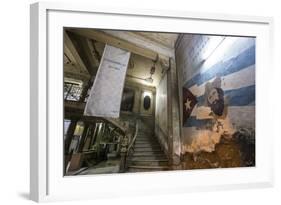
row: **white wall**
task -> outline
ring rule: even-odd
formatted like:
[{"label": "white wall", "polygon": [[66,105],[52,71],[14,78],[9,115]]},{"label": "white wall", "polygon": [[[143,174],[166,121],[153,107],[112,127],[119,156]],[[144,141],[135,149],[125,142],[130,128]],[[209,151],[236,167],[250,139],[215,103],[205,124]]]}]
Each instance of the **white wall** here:
[{"label": "white wall", "polygon": [[[28,201],[29,183],[29,69],[29,4],[36,1],[24,0],[1,1],[1,30],[0,35],[1,47],[0,51],[1,61],[1,120],[1,147],[0,152],[1,156],[0,187],[0,198],[1,204],[34,204],[34,202]],[[281,190],[281,172],[280,159],[281,153],[280,122],[279,118],[281,111],[279,104],[280,100],[280,92],[281,60],[280,56],[281,50],[281,16],[279,2],[274,0],[247,1],[243,0],[229,1],[222,0],[204,1],[200,0],[194,1],[179,0],[167,1],[154,1],[148,0],[136,1],[128,0],[110,1],[105,0],[94,2],[100,4],[111,7],[121,7],[125,8],[136,7],[149,9],[184,10],[252,15],[266,15],[275,17],[275,37],[274,50],[276,54],[276,59],[275,72],[272,76],[272,82],[276,85],[276,89],[269,90],[274,97],[273,103],[275,120],[272,124],[275,131],[275,160],[276,188],[227,191],[196,193],[188,193],[186,194],[151,196],[131,198],[116,198],[104,200],[60,203],[53,203],[56,204],[131,204],[133,200],[135,204],[194,204],[199,205],[214,204],[218,205],[257,204],[280,204],[281,200],[280,196]],[[81,3],[84,1],[80,0],[77,2]]]},{"label": "white wall", "polygon": [[168,152],[168,116],[167,87],[167,74],[165,74],[162,78],[156,90],[156,100],[155,119],[155,133],[161,145],[164,149],[167,154]]}]

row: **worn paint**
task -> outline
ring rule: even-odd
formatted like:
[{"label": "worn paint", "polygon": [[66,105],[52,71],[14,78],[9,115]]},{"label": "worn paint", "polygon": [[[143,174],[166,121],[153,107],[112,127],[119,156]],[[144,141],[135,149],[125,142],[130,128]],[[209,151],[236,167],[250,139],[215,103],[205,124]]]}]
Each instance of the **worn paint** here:
[{"label": "worn paint", "polygon": [[167,101],[167,75],[164,75],[159,84],[156,90],[156,102],[155,121],[155,133],[161,145],[164,149],[167,154],[168,150],[168,111],[167,106],[168,108]]},{"label": "worn paint", "polygon": [[[231,137],[236,130],[243,127],[255,129],[255,39],[243,37],[224,37],[220,42],[218,37],[203,35],[194,35],[185,34],[176,51],[176,61],[178,69],[182,69],[181,73],[183,73],[181,85],[183,85],[184,89],[188,89],[196,98],[197,102],[188,118],[183,118],[182,137],[182,152],[191,152],[191,153],[203,151],[211,152],[215,150],[215,145],[220,142],[221,137],[227,135]],[[204,52],[212,41],[220,43],[220,45],[214,48],[208,58],[204,57]],[[219,105],[219,92],[222,97]]]}]

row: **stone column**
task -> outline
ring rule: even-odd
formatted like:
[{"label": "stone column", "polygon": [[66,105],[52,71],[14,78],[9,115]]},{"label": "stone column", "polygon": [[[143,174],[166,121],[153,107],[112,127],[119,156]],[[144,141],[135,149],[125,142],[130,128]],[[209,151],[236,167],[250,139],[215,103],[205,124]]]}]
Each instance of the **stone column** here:
[{"label": "stone column", "polygon": [[172,82],[171,73],[171,69],[170,66],[168,71],[167,69],[167,116],[167,123],[168,137],[167,141],[168,147],[168,154],[169,164],[172,165],[173,163],[173,137],[172,116],[172,91],[171,86]]},{"label": "stone column", "polygon": [[180,163],[181,148],[180,127],[180,112],[179,105],[180,107],[178,88],[178,83],[176,67],[175,60],[171,58],[169,60],[170,68],[167,74],[168,74],[168,119],[169,137],[168,144],[171,163],[174,165],[176,165]]}]

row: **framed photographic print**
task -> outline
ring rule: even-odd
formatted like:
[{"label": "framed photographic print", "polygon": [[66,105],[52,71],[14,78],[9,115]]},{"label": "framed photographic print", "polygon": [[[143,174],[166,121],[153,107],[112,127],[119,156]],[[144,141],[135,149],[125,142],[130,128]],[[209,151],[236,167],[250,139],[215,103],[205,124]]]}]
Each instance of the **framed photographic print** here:
[{"label": "framed photographic print", "polygon": [[271,123],[272,116],[270,89],[270,79],[273,19],[266,17],[237,16],[206,13],[102,8],[97,8],[93,5],[84,5],[48,3],[31,4],[31,174],[30,198],[36,201],[91,199],[102,197],[126,196],[153,193],[168,193],[272,186],[273,180],[272,146],[273,142]]}]

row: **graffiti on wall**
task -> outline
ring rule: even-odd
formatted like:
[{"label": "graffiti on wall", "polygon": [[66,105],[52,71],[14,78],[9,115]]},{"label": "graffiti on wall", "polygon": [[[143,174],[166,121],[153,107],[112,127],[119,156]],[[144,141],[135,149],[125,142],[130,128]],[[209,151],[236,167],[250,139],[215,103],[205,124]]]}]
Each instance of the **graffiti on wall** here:
[{"label": "graffiti on wall", "polygon": [[212,59],[212,64],[208,67],[207,63],[204,64],[195,71],[183,81],[182,96],[182,113],[183,135],[183,151],[193,153],[203,151],[211,152],[215,150],[215,145],[220,142],[222,137],[231,138],[235,132],[240,129],[254,129],[255,123],[255,40],[252,38],[226,37],[224,41],[228,42],[228,47],[219,57],[217,54],[216,59]]}]

